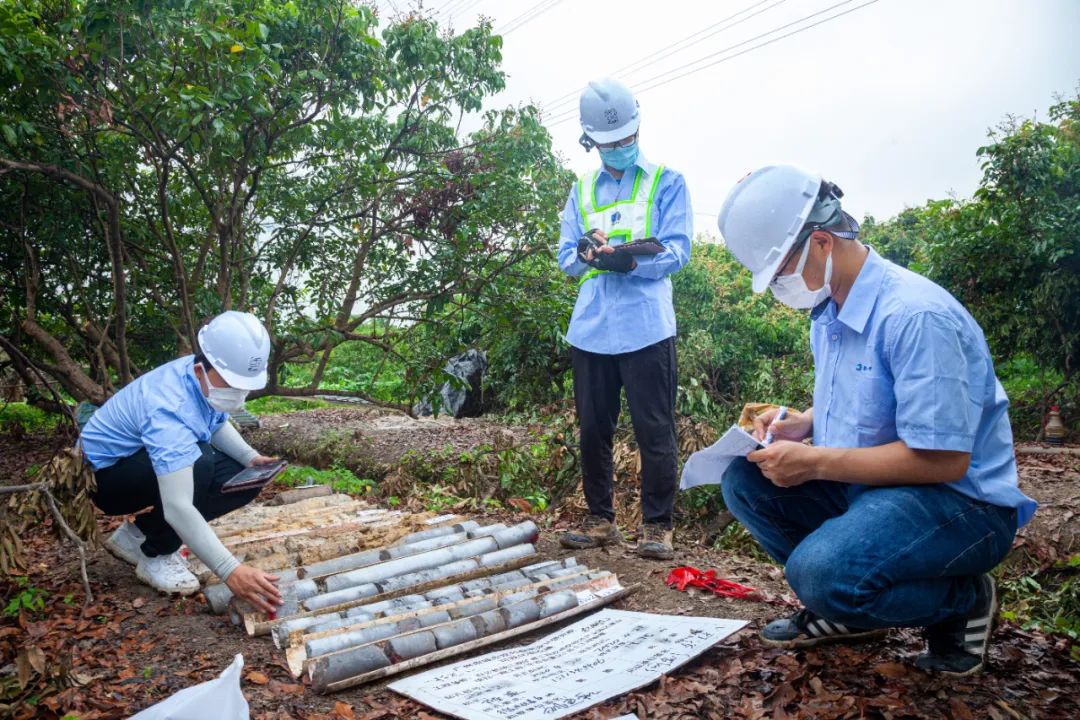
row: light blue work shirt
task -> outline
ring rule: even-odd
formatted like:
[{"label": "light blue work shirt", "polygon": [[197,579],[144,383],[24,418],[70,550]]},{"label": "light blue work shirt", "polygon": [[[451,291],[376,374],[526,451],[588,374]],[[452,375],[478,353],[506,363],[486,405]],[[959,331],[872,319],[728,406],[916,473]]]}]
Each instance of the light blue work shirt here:
[{"label": "light blue work shirt", "polygon": [[942,287],[885,259],[871,250],[839,313],[833,300],[815,310],[810,334],[815,367],[813,441],[818,446],[847,448],[874,447],[901,440],[912,449],[959,451],[971,453],[970,466],[964,477],[948,486],[966,496],[997,506],[1016,508],[1018,525],[1023,525],[1032,517],[1037,504],[1019,490],[1007,396],[996,376],[984,333],[966,309]]},{"label": "light blue work shirt", "polygon": [[[636,256],[637,267],[628,273],[603,273],[586,281],[580,286],[566,338],[572,346],[589,352],[610,355],[632,352],[664,340],[677,334],[670,276],[690,260],[693,215],[684,177],[679,173],[665,167],[658,184],[653,213],[654,236],[667,250],[654,256]],[[587,229],[583,225],[575,183],[563,210],[558,260],[561,270],[574,277],[579,277],[592,268],[578,259],[577,243]],[[618,181],[603,167],[596,181],[596,199],[600,206],[632,198],[637,166],[650,173],[657,169],[639,153],[635,166],[627,169]]]},{"label": "light blue work shirt", "polygon": [[203,394],[194,372],[194,356],[186,356],[165,364],[137,378],[114,395],[91,417],[80,436],[84,454],[95,470],[101,470],[146,448],[156,475],[164,475],[192,465],[202,456],[197,443],[208,443],[212,434],[228,419],[228,414],[212,410]]}]

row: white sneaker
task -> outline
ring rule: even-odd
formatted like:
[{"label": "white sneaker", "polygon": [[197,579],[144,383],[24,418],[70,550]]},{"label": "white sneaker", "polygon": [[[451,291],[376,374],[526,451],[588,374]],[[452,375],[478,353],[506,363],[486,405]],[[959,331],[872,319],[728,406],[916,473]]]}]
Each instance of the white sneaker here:
[{"label": "white sneaker", "polygon": [[198,579],[190,571],[186,562],[177,552],[169,555],[153,557],[143,557],[136,566],[136,576],[145,583],[158,590],[167,593],[177,593],[181,595],[190,595],[199,591],[201,585]]},{"label": "white sneaker", "polygon": [[141,544],[147,539],[140,529],[130,521],[125,521],[120,527],[109,536],[105,543],[105,547],[115,556],[133,565],[137,565],[145,557],[141,550]]}]

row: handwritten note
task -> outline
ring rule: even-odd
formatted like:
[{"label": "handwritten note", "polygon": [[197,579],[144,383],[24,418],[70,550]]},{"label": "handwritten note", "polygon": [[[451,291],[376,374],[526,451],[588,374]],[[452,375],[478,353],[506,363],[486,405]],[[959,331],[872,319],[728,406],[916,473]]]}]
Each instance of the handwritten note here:
[{"label": "handwritten note", "polygon": [[745,621],[709,618],[672,616],[606,609],[529,645],[483,655],[392,682],[389,688],[439,711],[466,720],[556,720],[648,684],[685,663],[744,626]]},{"label": "handwritten note", "polygon": [[680,485],[681,490],[708,484],[720,484],[723,474],[734,459],[738,457],[744,457],[762,445],[738,425],[734,425],[716,442],[707,448],[691,454],[684,465]]}]

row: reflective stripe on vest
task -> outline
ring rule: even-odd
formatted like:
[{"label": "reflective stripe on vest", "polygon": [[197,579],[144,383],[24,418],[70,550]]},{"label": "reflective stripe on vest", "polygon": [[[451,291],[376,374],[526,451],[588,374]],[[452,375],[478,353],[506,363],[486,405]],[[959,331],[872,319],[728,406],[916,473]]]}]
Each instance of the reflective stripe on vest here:
[{"label": "reflective stripe on vest", "polygon": [[[635,177],[630,199],[618,200],[606,205],[599,205],[596,200],[596,184],[600,170],[585,174],[578,180],[578,203],[586,231],[593,229],[604,231],[612,246],[652,236],[652,218],[658,185],[664,168],[660,165],[655,167],[651,177],[646,182],[646,172],[639,166],[635,166]],[[581,277],[579,286],[586,281],[608,271],[592,268]]]}]

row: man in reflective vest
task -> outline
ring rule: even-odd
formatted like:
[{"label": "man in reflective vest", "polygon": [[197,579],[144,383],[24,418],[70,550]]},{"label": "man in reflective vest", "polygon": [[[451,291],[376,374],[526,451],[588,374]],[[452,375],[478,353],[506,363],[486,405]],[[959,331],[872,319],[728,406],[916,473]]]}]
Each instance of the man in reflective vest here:
[{"label": "man in reflective vest", "polygon": [[[583,486],[590,515],[582,525],[562,535],[560,543],[569,548],[595,547],[620,540],[613,507],[613,437],[621,407],[621,390],[625,389],[641,460],[641,501],[643,525],[639,533],[638,554],[665,560],[673,556],[671,525],[677,478],[677,450],[674,415],[676,389],[675,320],[670,277],[690,260],[693,215],[685,182],[679,173],[646,160],[638,150],[639,108],[629,88],[615,80],[592,81],[580,96],[582,146],[598,149],[603,166],[582,176],[572,188],[563,213],[558,260],[562,271],[581,280],[567,335],[573,354],[575,402],[580,426]],[[631,254],[623,245],[653,237],[662,251],[652,255]]]}]

